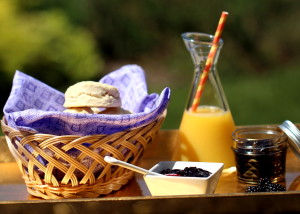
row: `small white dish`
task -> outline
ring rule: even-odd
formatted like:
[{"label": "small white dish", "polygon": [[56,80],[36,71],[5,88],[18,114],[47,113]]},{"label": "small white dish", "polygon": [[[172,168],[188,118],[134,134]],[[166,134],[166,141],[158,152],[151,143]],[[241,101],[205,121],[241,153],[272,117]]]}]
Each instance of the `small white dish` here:
[{"label": "small white dish", "polygon": [[194,167],[201,168],[208,171],[212,173],[209,177],[194,177],[172,176],[167,176],[149,175],[151,174],[144,175],[144,179],[150,192],[152,196],[158,196],[181,195],[187,195],[208,194],[212,194],[215,190],[221,174],[223,169],[224,163],[202,162],[196,162],[174,161],[161,161],[150,169],[149,171],[159,173],[165,169],[183,169],[186,167]]}]

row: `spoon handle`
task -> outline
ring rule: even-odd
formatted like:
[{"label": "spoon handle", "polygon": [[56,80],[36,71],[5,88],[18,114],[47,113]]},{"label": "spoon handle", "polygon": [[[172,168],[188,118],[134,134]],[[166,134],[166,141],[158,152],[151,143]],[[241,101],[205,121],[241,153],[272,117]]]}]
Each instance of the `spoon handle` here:
[{"label": "spoon handle", "polygon": [[128,163],[123,161],[118,160],[110,156],[106,156],[105,155],[104,160],[107,162],[111,164],[120,166],[134,171],[145,175],[147,174],[156,175],[160,175],[161,177],[161,174],[153,172],[150,171],[134,165]]}]

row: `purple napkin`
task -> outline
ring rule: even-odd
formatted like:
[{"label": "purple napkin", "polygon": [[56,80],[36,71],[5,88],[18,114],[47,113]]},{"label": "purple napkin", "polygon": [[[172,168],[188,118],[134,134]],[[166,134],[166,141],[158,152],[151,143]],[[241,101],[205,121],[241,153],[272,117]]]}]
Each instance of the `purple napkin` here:
[{"label": "purple napkin", "polygon": [[122,108],[133,112],[133,114],[119,115],[97,114],[93,114],[71,113],[63,112],[64,94],[36,79],[19,71],[16,71],[13,82],[11,93],[3,109],[5,117],[9,126],[19,130],[34,133],[41,133],[59,135],[78,135],[109,134],[134,128],[145,125],[153,121],[166,110],[170,97],[170,89],[166,88],[159,94],[148,94],[144,71],[140,66],[134,65],[126,65],[115,71],[110,73],[102,78],[99,82],[109,84],[118,87],[122,101]]}]

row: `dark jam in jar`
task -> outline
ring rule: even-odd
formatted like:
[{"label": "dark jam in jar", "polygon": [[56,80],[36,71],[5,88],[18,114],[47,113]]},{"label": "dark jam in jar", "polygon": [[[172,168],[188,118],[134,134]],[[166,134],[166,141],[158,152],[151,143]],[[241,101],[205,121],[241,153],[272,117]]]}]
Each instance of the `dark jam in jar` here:
[{"label": "dark jam in jar", "polygon": [[280,130],[276,128],[268,127],[252,127],[250,128],[240,129],[236,130],[233,134],[233,149],[235,156],[238,177],[241,182],[250,183],[257,183],[260,178],[269,178],[273,182],[278,182],[284,180],[285,174],[286,153],[287,147],[287,138],[285,134]]}]

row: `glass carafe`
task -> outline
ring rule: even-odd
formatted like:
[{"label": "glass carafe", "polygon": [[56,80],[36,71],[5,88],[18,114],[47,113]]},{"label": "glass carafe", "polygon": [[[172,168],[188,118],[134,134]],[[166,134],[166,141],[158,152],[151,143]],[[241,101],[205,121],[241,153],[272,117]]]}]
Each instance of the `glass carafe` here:
[{"label": "glass carafe", "polygon": [[232,143],[231,135],[235,128],[234,122],[218,75],[217,68],[218,57],[223,44],[223,42],[220,38],[217,48],[215,56],[211,66],[199,104],[195,110],[191,110],[191,109],[199,83],[208,55],[213,44],[213,36],[211,35],[200,33],[183,33],[182,37],[187,48],[191,55],[194,65],[194,76],[188,102],[184,111],[179,131],[180,160],[185,161],[218,162],[224,163],[225,168],[230,167],[235,165],[234,156],[231,149]]}]

